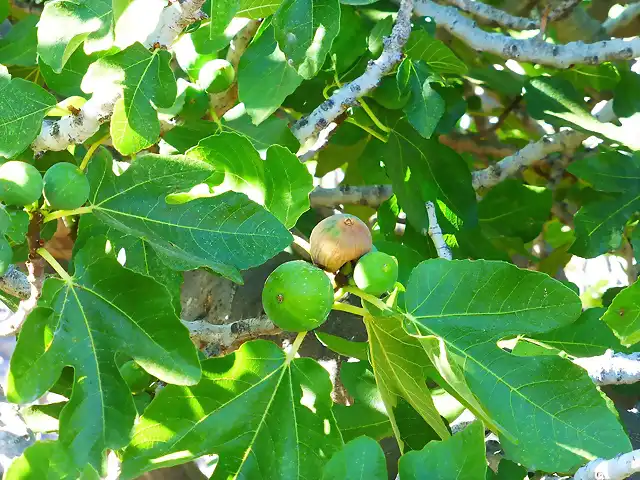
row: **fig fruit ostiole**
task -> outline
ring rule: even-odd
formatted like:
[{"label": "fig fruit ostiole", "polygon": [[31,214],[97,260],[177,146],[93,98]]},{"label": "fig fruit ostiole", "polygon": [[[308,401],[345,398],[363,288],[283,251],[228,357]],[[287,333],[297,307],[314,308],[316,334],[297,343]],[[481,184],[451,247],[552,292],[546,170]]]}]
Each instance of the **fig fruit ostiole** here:
[{"label": "fig fruit ostiole", "polygon": [[336,272],[347,262],[358,259],[372,250],[372,239],[370,230],[365,223],[355,216],[347,214],[337,214],[320,221],[313,230],[310,237],[310,251],[313,263],[330,272]]}]

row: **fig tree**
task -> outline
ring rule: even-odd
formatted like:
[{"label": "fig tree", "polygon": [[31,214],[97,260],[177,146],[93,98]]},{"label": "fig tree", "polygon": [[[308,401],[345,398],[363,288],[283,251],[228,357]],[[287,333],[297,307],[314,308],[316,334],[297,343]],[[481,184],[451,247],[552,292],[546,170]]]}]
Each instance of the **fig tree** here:
[{"label": "fig tree", "polygon": [[284,330],[298,332],[312,330],[325,322],[331,310],[333,303],[333,289],[327,274],[320,269],[304,261],[291,261],[281,265],[272,272],[266,280],[262,294],[262,299],[264,310],[273,323]]},{"label": "fig tree", "polygon": [[216,59],[210,61],[203,65],[198,74],[198,85],[209,93],[219,93],[228,89],[233,83],[235,79],[235,72],[231,63],[223,59]]},{"label": "fig tree", "polygon": [[66,162],[62,162],[54,165],[47,170],[44,176],[44,192],[45,198],[52,208],[62,210],[72,210],[80,207],[87,201],[90,191],[90,187],[89,182],[85,175],[76,165]]},{"label": "fig tree", "polygon": [[4,237],[0,237],[0,276],[6,273],[13,259],[13,252],[8,242]]},{"label": "fig tree", "polygon": [[42,177],[38,171],[34,166],[24,162],[18,161],[8,161],[0,166],[0,200],[6,204],[10,205],[23,206],[31,204],[35,202],[41,197],[43,185]]},{"label": "fig tree", "polygon": [[361,258],[356,265],[353,276],[356,286],[365,292],[373,295],[378,296],[393,289],[398,277],[398,266],[395,258],[383,252],[377,251],[368,253]]},{"label": "fig tree", "polygon": [[347,214],[337,214],[323,220],[316,225],[310,236],[310,253],[314,263],[331,272],[336,272],[346,263],[359,258],[370,251],[372,247],[372,239],[370,230],[358,217]]}]

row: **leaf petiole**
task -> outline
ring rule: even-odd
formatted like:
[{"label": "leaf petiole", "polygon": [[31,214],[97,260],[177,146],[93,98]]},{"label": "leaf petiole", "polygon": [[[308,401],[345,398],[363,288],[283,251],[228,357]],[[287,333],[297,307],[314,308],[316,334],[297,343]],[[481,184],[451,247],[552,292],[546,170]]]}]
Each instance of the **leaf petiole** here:
[{"label": "leaf petiole", "polygon": [[87,151],[79,167],[80,170],[83,171],[85,170],[92,156],[100,145],[102,144],[109,138],[110,134],[107,134],[91,145]]},{"label": "leaf petiole", "polygon": [[285,363],[288,364],[292,362],[295,357],[307,333],[306,331],[302,332],[299,332],[295,339],[291,348],[286,357]]},{"label": "leaf petiole", "polygon": [[37,249],[37,252],[41,257],[47,261],[47,262],[66,283],[72,283],[72,279],[67,272],[58,262],[45,248],[42,247]]},{"label": "leaf petiole", "polygon": [[366,311],[363,308],[354,306],[346,303],[334,302],[332,309],[334,310],[346,312],[354,314],[360,316],[364,317],[366,315]]},{"label": "leaf petiole", "polygon": [[378,128],[384,132],[387,133],[391,132],[392,129],[388,127],[383,123],[379,119],[364,100],[362,97],[358,101],[363,109]]},{"label": "leaf petiole", "polygon": [[346,118],[345,122],[354,124],[363,130],[384,143],[387,143],[388,139],[379,133],[372,129],[368,127],[361,125],[351,118]]},{"label": "leaf petiole", "polygon": [[63,217],[74,215],[81,215],[87,213],[91,213],[93,208],[92,206],[88,206],[84,207],[80,207],[76,209],[70,210],[59,210],[48,214],[44,217],[43,222],[44,223]]}]

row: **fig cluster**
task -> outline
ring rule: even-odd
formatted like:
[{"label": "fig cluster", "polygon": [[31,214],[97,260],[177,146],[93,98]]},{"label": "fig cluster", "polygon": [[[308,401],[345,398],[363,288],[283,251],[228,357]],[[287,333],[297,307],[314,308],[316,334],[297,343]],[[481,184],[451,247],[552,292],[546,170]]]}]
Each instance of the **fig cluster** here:
[{"label": "fig cluster", "polygon": [[47,203],[55,210],[67,210],[81,207],[88,200],[90,189],[89,182],[85,175],[75,164],[64,162],[56,163],[45,172],[44,178],[34,166],[28,163],[19,161],[8,161],[0,166],[0,201],[6,205],[19,206],[31,205],[39,200],[43,194]]},{"label": "fig cluster", "polygon": [[355,216],[346,214],[337,214],[323,220],[313,229],[310,239],[310,253],[313,264],[300,260],[287,262],[276,268],[266,280],[262,294],[262,300],[265,313],[276,325],[284,330],[298,332],[311,330],[323,324],[328,317],[334,302],[334,287],[331,280],[339,271],[343,276],[352,274],[351,281],[361,290],[372,295],[379,296],[394,289],[398,275],[398,266],[395,258],[383,252],[373,250],[371,233],[367,225]]},{"label": "fig cluster", "polygon": [[[0,201],[4,205],[22,207],[33,205],[44,195],[47,204],[54,210],[71,210],[81,207],[89,199],[90,187],[89,182],[85,175],[75,164],[63,162],[54,164],[45,173],[44,178],[35,166],[21,161],[8,161],[0,166]],[[5,274],[13,260],[13,252],[8,240],[0,234],[0,276]],[[1,231],[6,231],[10,225],[5,225]]]}]

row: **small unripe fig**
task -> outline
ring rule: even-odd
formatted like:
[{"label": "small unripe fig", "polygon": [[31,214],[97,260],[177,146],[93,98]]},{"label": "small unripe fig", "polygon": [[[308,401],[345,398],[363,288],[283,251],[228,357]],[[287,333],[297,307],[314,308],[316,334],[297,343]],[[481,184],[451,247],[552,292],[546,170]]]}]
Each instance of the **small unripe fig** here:
[{"label": "small unripe fig", "polygon": [[43,182],[42,177],[38,170],[32,165],[21,161],[8,161],[0,166],[0,200],[9,205],[22,206],[31,204],[38,200],[42,194]]},{"label": "small unripe fig", "polygon": [[370,230],[358,217],[347,214],[337,214],[323,220],[316,225],[310,236],[310,252],[313,262],[330,272],[336,272],[347,262],[357,259],[372,250],[372,239]]},{"label": "small unripe fig", "polygon": [[298,332],[312,330],[325,322],[331,310],[333,303],[333,289],[327,274],[318,268],[304,261],[291,261],[281,265],[272,272],[266,280],[262,294],[262,299],[264,310],[273,323],[284,330]]},{"label": "small unripe fig", "polygon": [[90,192],[90,185],[88,180],[84,173],[74,164],[66,162],[60,162],[52,166],[45,172],[44,179],[44,192],[45,198],[52,208],[60,210],[69,210],[81,207],[88,199]]},{"label": "small unripe fig", "polygon": [[6,239],[2,236],[0,236],[0,275],[4,275],[7,271],[13,259],[13,252],[11,247]]},{"label": "small unripe fig", "polygon": [[393,289],[398,277],[398,265],[395,258],[383,252],[378,251],[365,254],[358,262],[354,270],[353,278],[357,287],[367,293],[378,296]]}]

